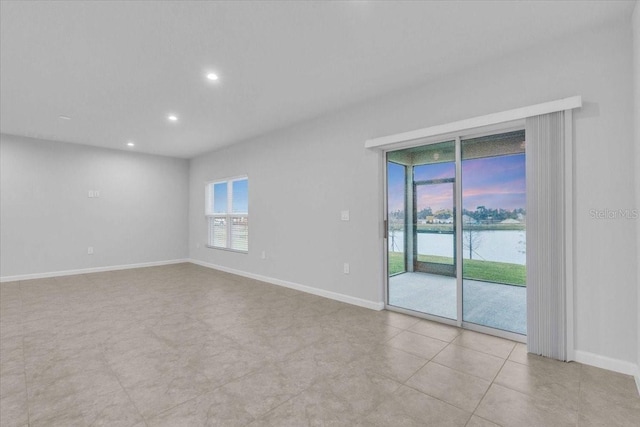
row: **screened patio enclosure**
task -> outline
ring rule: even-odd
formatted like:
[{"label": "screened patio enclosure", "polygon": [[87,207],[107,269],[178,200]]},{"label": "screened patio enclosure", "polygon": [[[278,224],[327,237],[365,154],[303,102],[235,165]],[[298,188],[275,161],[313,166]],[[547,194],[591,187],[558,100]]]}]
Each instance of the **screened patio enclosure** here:
[{"label": "screened patio enclosure", "polygon": [[525,164],[525,143],[523,129],[471,138],[459,137],[446,141],[386,153],[387,164],[388,275],[387,306],[435,317],[452,324],[463,322],[526,336],[526,303]]}]

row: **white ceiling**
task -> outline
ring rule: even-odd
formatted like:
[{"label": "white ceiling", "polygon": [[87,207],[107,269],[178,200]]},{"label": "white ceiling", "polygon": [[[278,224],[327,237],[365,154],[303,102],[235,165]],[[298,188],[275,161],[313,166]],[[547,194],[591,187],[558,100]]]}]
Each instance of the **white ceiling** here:
[{"label": "white ceiling", "polygon": [[[76,1],[38,2],[2,0],[0,12],[0,132],[10,134],[123,149],[128,140],[135,141],[137,151],[187,158],[390,92],[424,83],[441,75],[571,33],[631,15],[635,1],[565,1],[387,2],[373,1],[351,2],[102,2]],[[214,83],[205,80],[206,71],[218,72],[220,80]],[[166,115],[175,112],[181,120],[169,124]],[[59,115],[70,116],[71,120],[60,120]]]}]

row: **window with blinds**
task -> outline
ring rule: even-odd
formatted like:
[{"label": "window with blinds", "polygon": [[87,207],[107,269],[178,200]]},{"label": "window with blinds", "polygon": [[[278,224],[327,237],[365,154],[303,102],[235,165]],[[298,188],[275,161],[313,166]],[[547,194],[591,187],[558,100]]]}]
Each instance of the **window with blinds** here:
[{"label": "window with blinds", "polygon": [[227,249],[242,252],[248,252],[248,178],[244,176],[220,181],[211,182],[206,185],[206,215],[208,226],[208,246],[215,248]]}]

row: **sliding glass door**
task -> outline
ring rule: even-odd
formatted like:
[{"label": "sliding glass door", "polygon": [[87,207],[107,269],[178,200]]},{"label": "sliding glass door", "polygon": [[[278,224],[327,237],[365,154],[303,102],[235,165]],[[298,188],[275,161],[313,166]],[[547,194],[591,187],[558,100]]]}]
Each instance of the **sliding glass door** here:
[{"label": "sliding glass door", "polygon": [[526,334],[526,283],[525,250],[526,246],[525,173],[524,167],[525,151],[524,130],[470,138],[462,136],[455,139],[387,153],[387,175],[388,265],[387,304],[388,308],[419,313],[425,317],[469,327],[491,328],[522,335]]},{"label": "sliding glass door", "polygon": [[525,134],[523,130],[508,133],[461,140],[462,203],[463,265],[463,321],[525,335],[526,329],[526,230]]},{"label": "sliding glass door", "polygon": [[397,237],[402,235],[404,248],[401,256],[396,242],[394,250],[389,249],[388,305],[446,319],[457,320],[456,254],[455,213],[455,141],[447,141],[388,154],[388,232],[389,240],[398,241]]}]

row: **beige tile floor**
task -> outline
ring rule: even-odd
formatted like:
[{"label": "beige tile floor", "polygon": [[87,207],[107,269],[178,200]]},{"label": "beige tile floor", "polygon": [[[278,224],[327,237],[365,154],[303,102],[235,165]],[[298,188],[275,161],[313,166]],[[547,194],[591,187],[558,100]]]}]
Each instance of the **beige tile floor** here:
[{"label": "beige tile floor", "polygon": [[377,312],[188,264],[167,266],[0,284],[1,369],[0,422],[1,426],[309,426],[615,426],[640,426],[640,400],[631,377],[573,363],[568,364],[527,355],[524,345],[387,311]]}]

